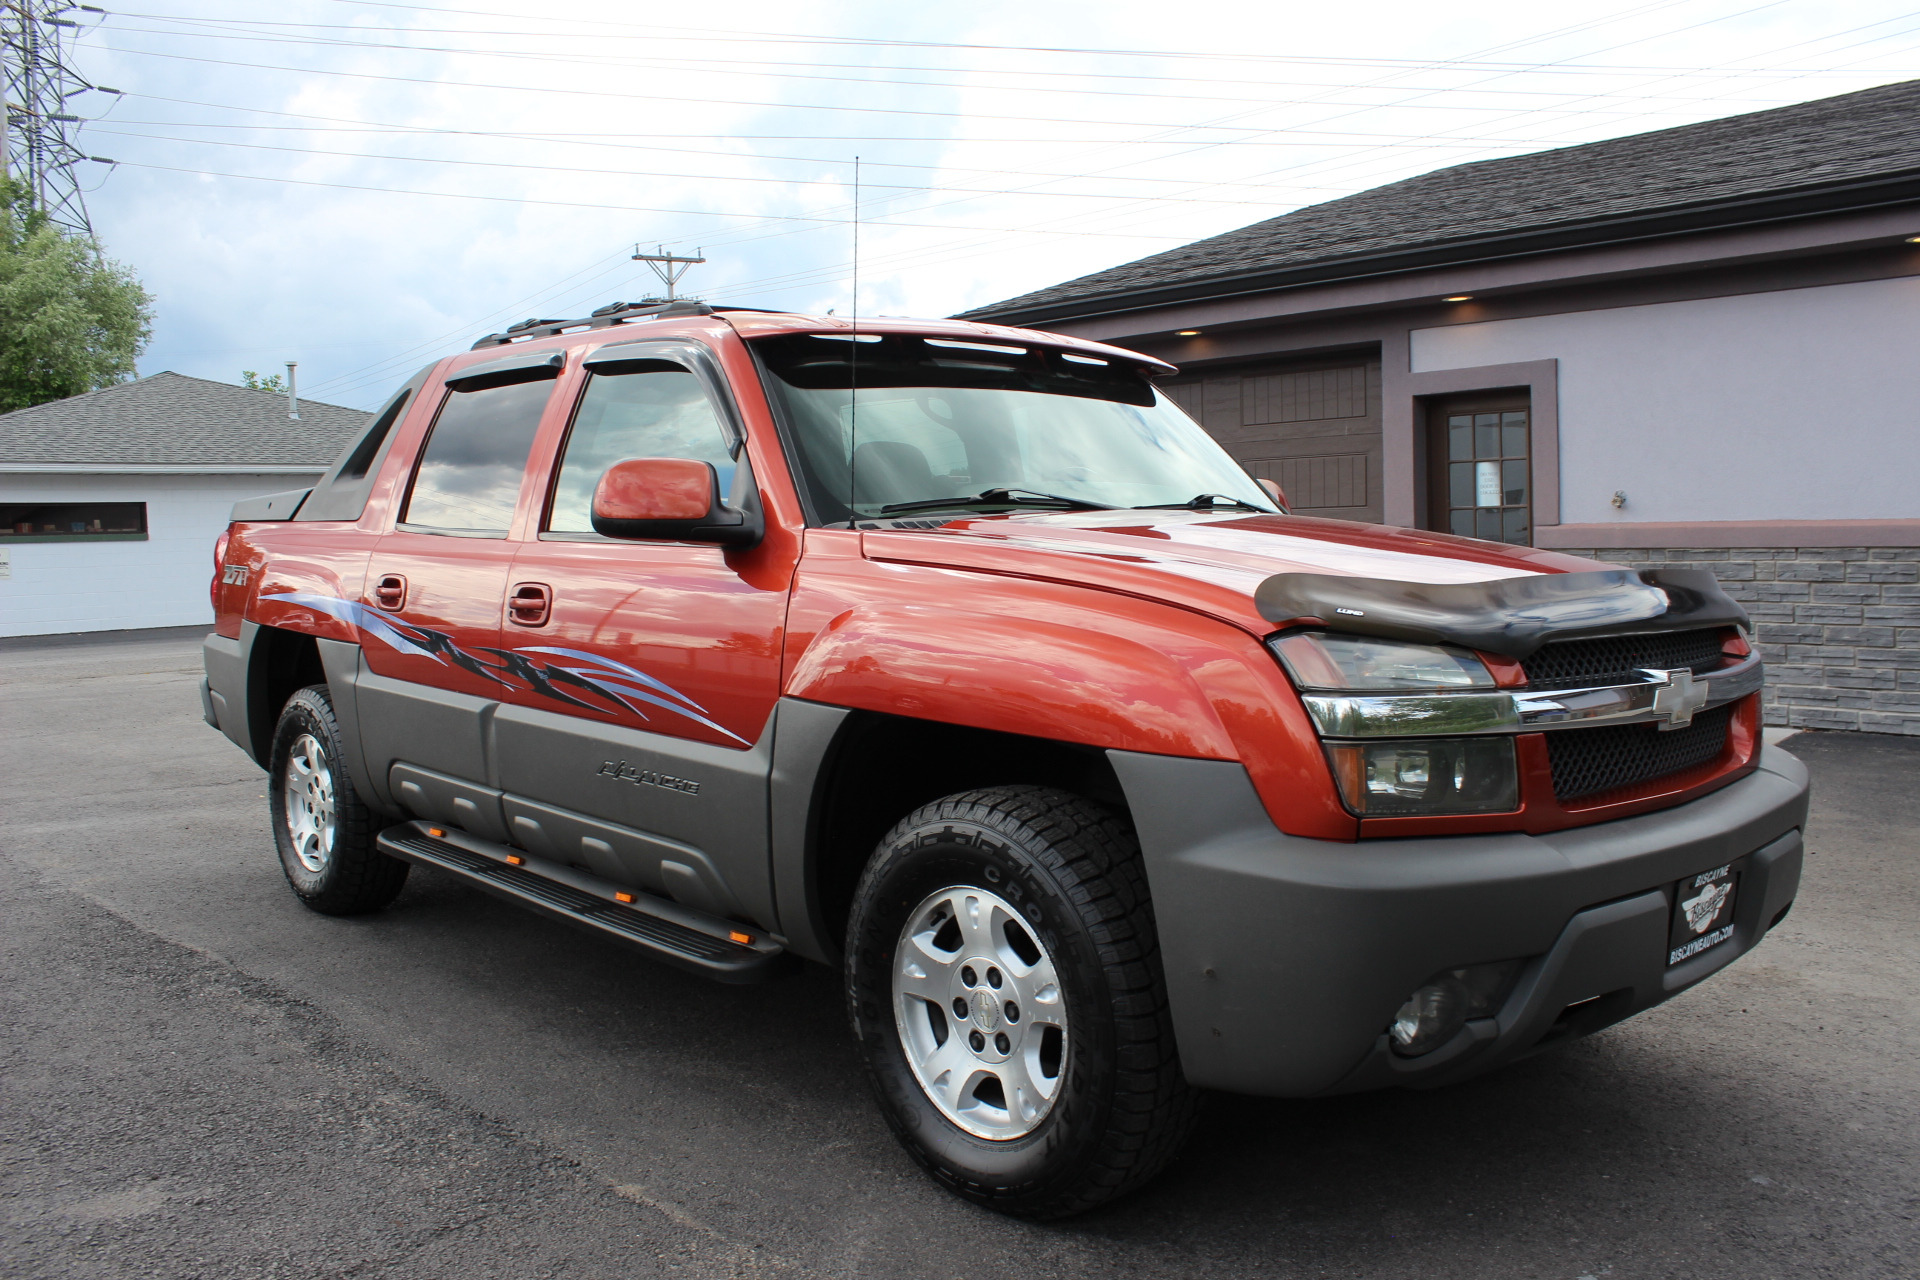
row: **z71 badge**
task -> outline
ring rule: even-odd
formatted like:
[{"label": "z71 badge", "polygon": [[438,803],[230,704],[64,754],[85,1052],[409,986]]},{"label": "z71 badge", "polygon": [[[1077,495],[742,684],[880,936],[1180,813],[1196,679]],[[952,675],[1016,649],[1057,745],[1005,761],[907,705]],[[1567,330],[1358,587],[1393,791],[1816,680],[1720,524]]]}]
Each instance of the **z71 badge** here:
[{"label": "z71 badge", "polygon": [[222,583],[228,585],[246,585],[250,573],[248,567],[244,565],[231,564],[224,566],[222,573]]}]

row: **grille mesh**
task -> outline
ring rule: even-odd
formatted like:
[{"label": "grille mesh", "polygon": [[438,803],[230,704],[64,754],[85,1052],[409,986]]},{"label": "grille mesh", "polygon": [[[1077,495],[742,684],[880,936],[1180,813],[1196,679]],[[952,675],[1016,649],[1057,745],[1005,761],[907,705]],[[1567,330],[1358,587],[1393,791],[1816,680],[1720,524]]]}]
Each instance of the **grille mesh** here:
[{"label": "grille mesh", "polygon": [[1550,642],[1522,662],[1530,688],[1546,689],[1629,682],[1642,667],[1665,670],[1688,668],[1698,675],[1718,668],[1722,663],[1722,628],[1706,628],[1697,630]]},{"label": "grille mesh", "polygon": [[1546,735],[1555,795],[1563,803],[1687,770],[1714,761],[1725,748],[1736,702],[1697,715],[1689,727],[1663,732],[1654,724],[1635,724],[1553,732]]}]

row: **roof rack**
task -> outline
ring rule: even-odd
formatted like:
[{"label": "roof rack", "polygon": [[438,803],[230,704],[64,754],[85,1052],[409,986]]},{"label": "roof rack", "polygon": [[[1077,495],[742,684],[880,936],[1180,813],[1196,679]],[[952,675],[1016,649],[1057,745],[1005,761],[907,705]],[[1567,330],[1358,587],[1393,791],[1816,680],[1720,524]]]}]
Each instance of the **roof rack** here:
[{"label": "roof rack", "polygon": [[686,299],[646,299],[636,303],[614,302],[594,310],[589,316],[575,319],[530,318],[513,325],[501,332],[489,334],[476,341],[470,349],[504,345],[523,340],[548,337],[580,328],[598,329],[641,319],[665,319],[686,316],[701,316],[730,311],[763,311],[767,309],[722,305],[712,305]]}]

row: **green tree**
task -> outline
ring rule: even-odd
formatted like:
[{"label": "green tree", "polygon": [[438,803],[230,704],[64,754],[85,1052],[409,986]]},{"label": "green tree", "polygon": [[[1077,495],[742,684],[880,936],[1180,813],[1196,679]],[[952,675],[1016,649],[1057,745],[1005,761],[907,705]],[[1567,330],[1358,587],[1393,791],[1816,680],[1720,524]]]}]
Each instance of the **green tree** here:
[{"label": "green tree", "polygon": [[151,335],[151,298],[129,268],[101,257],[97,243],[52,225],[21,184],[0,177],[0,413],[99,389],[123,381],[135,372],[135,361]]},{"label": "green tree", "polygon": [[249,389],[284,394],[288,390],[282,375],[263,376],[255,371],[245,370],[242,373],[242,385]]}]

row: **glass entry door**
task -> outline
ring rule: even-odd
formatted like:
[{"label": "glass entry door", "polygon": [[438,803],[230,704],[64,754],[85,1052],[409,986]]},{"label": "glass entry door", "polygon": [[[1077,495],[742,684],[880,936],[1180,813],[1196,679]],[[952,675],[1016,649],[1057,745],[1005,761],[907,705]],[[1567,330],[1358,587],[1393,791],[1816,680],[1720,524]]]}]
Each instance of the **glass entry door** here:
[{"label": "glass entry door", "polygon": [[1432,408],[1429,452],[1431,479],[1430,507],[1433,527],[1453,534],[1529,546],[1532,537],[1530,418],[1527,400],[1510,396],[1444,402]]}]

